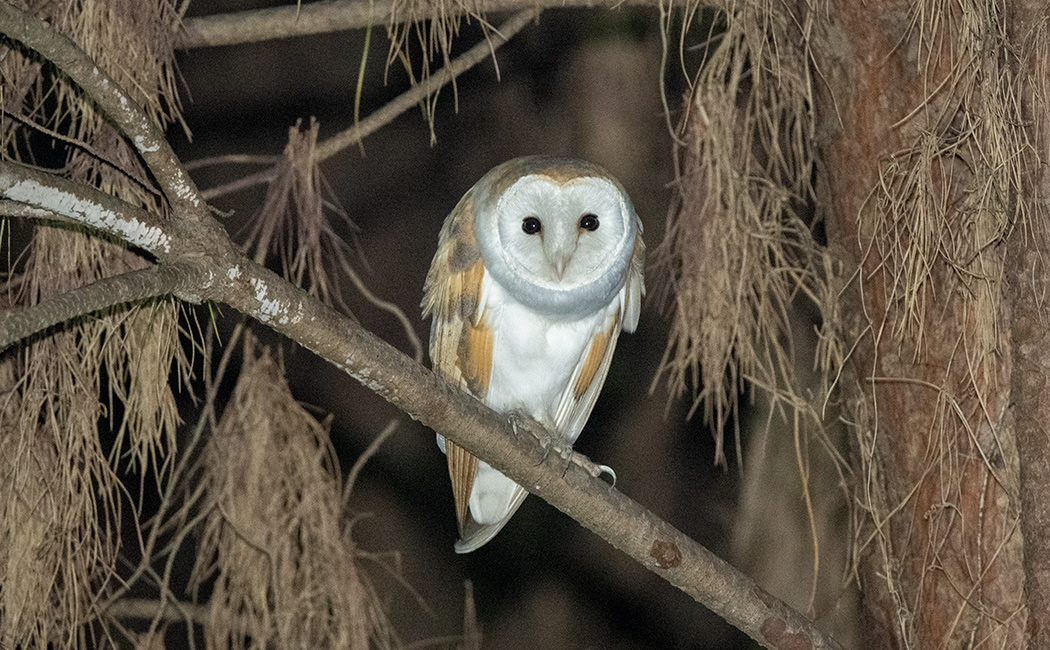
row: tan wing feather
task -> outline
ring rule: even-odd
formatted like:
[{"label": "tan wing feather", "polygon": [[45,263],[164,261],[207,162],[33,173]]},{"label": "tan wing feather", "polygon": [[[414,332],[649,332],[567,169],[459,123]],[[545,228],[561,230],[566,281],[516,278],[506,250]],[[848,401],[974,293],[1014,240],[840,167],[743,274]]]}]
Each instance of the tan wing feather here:
[{"label": "tan wing feather", "polygon": [[555,433],[561,435],[566,442],[573,443],[579,435],[589,416],[605,381],[621,328],[622,308],[607,320],[603,328],[594,332],[589,346],[577,367],[568,385],[554,414]]},{"label": "tan wing feather", "polygon": [[[448,217],[441,231],[438,247],[424,286],[423,315],[432,317],[430,354],[434,370],[451,382],[482,400],[486,397],[491,375],[493,332],[485,322],[482,289],[485,272],[475,234],[473,205],[469,192]],[[461,536],[466,526],[470,495],[478,469],[478,459],[451,441],[446,439],[445,447]]]},{"label": "tan wing feather", "polygon": [[478,459],[467,451],[450,440],[445,439],[445,447],[448,468],[452,486],[459,534],[462,539],[468,526],[469,499],[478,470]]},{"label": "tan wing feather", "polygon": [[573,387],[573,395],[576,400],[582,399],[592,384],[605,361],[610,343],[610,332],[604,331],[598,331],[593,336]]}]

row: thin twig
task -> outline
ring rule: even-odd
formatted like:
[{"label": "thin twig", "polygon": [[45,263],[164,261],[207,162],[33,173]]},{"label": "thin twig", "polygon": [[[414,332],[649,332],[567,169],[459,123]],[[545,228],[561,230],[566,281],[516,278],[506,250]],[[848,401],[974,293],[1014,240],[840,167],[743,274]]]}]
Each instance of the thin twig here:
[{"label": "thin twig", "polygon": [[[446,66],[403,93],[355,125],[321,142],[315,150],[315,160],[321,162],[350,147],[356,145],[369,135],[377,131],[417,104],[428,96],[489,57],[491,53],[504,44],[539,14],[533,10],[525,10],[513,16],[500,26],[498,31],[488,39],[480,42]],[[277,164],[273,167],[256,172],[225,184],[204,190],[202,196],[207,200],[274,181],[278,174]]]},{"label": "thin twig", "polygon": [[279,173],[277,164],[269,168],[259,171],[227,183],[203,190],[201,194],[205,200],[210,201],[215,198],[247,189],[260,185],[264,185],[269,183],[276,179]]},{"label": "thin twig", "polygon": [[237,164],[272,165],[280,160],[282,156],[276,155],[229,154],[210,157],[197,160],[185,163],[185,168],[190,171],[195,169],[218,165]]},{"label": "thin twig", "polygon": [[346,148],[354,145],[424,99],[475,65],[488,58],[494,49],[500,47],[538,16],[538,10],[528,9],[516,14],[500,26],[497,32],[488,39],[483,40],[452,62],[370,115],[363,121],[327,139],[318,145],[315,156],[320,163]]},{"label": "thin twig", "polygon": [[345,508],[348,503],[357,479],[363,468],[367,463],[378,451],[382,445],[397,429],[400,421],[396,418],[391,420],[379,435],[375,437],[365,450],[361,453],[353,465],[347,477],[343,490],[343,503]]},{"label": "thin twig", "polygon": [[0,108],[0,116],[10,118],[48,137],[81,150],[146,190],[152,192],[156,191],[148,181],[135,175],[129,168],[118,163],[83,140],[68,136],[34,121],[28,116]]},{"label": "thin twig", "polygon": [[206,606],[185,602],[177,604],[157,600],[134,598],[124,598],[113,603],[110,607],[108,613],[117,619],[137,619],[152,620],[161,619],[173,622],[186,622],[188,616],[195,624],[206,625],[210,618],[209,610]]}]

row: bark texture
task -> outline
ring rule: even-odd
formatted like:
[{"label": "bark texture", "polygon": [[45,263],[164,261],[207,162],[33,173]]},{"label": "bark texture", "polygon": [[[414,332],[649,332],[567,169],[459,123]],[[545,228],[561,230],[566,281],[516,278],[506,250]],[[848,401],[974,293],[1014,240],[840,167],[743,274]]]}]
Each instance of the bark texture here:
[{"label": "bark texture", "polygon": [[1020,464],[1021,529],[1025,539],[1024,562],[1029,648],[1042,650],[1050,647],[1050,429],[1050,335],[1044,297],[1050,289],[1050,241],[1045,224],[1048,189],[1045,164],[1048,121],[1046,90],[1050,44],[1047,40],[1048,7],[1043,1],[1013,2],[1008,8],[1008,28],[1013,49],[1018,55],[1019,98],[1023,119],[1032,147],[1025,152],[1024,182],[1017,203],[1015,218],[1017,223],[1010,240],[1006,268],[1012,307],[1011,332],[1013,360],[1012,387]]},{"label": "bark texture", "polygon": [[819,79],[816,90],[817,147],[825,184],[819,199],[825,209],[829,245],[839,266],[843,337],[851,353],[841,382],[853,416],[858,517],[855,547],[873,648],[1023,647],[1027,614],[1024,602],[1017,445],[1011,399],[1011,355],[1004,263],[1015,167],[994,162],[1018,152],[1017,122],[1010,117],[1013,75],[1004,56],[1005,23],[997,7],[960,2],[920,3],[881,1],[858,3],[842,0],[816,12],[813,56]]}]

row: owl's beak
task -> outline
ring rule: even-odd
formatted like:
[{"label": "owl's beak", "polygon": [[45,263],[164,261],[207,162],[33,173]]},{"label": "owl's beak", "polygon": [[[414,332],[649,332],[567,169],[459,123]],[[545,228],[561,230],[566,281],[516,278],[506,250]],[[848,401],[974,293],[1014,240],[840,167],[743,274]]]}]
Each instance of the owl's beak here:
[{"label": "owl's beak", "polygon": [[546,250],[546,256],[549,266],[553,273],[553,277],[554,281],[563,281],[570,260],[574,251],[572,250]]},{"label": "owl's beak", "polygon": [[562,232],[558,230],[562,225],[556,222],[552,227],[551,231],[547,233],[543,241],[544,254],[553,270],[556,281],[563,281],[570,260],[575,252],[578,242],[574,232]]},{"label": "owl's beak", "polygon": [[568,262],[568,256],[560,257],[551,260],[551,264],[559,280],[563,279]]}]

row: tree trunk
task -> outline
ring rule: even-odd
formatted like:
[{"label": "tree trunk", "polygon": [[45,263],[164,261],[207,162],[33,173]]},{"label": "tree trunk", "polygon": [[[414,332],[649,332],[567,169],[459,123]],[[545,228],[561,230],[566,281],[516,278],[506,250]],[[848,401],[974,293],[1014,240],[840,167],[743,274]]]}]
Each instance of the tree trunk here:
[{"label": "tree trunk", "polygon": [[857,561],[874,648],[1023,647],[1027,612],[1024,601],[1017,445],[1011,397],[1012,357],[1004,278],[1005,242],[1016,179],[1019,122],[1011,104],[1013,76],[1004,59],[1005,24],[995,8],[969,2],[921,3],[839,0],[820,5],[814,14],[815,114],[824,182],[819,200],[825,213],[829,246],[840,266],[841,311],[854,319],[840,324],[849,356],[841,384],[854,424],[855,491],[858,510]]}]

